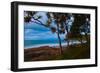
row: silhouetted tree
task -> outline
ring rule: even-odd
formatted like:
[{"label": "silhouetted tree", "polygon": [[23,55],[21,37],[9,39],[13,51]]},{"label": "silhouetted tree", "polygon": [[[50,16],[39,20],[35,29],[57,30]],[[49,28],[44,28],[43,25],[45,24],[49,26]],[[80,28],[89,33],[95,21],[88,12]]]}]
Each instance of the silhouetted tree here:
[{"label": "silhouetted tree", "polygon": [[89,32],[89,28],[88,28],[90,24],[89,25],[89,20],[87,20],[87,15],[85,14],[76,14],[74,15],[75,19],[73,25],[71,29],[71,32],[72,36],[70,38],[80,39],[79,38],[81,39],[81,44],[82,42],[82,38],[83,34],[81,33],[84,33],[86,38],[86,40],[88,40],[87,35],[88,30]]},{"label": "silhouetted tree", "polygon": [[[60,25],[61,25],[63,21],[61,20],[62,18],[61,14],[57,13],[48,13],[48,17],[50,20],[54,19],[52,20],[56,20],[54,21],[56,26],[58,27],[56,28],[52,27],[52,31],[56,32],[57,29],[57,33],[59,44],[60,48],[60,52],[62,55],[63,51],[61,42],[60,33],[61,33],[63,32],[60,30]],[[61,31],[61,32],[60,32],[60,31]]]}]

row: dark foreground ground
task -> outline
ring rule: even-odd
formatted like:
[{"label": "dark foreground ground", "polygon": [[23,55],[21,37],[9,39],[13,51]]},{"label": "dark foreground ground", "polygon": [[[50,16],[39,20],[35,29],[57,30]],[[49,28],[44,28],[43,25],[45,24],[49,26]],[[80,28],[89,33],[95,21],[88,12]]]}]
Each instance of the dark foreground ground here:
[{"label": "dark foreground ground", "polygon": [[83,44],[75,45],[76,44],[72,45],[71,45],[67,47],[63,47],[63,54],[60,54],[60,48],[56,48],[47,46],[35,48],[25,49],[24,52],[24,60],[25,62],[32,61],[40,61],[55,60],[61,60],[76,59],[85,59],[90,58],[90,47],[88,42],[87,44]]}]

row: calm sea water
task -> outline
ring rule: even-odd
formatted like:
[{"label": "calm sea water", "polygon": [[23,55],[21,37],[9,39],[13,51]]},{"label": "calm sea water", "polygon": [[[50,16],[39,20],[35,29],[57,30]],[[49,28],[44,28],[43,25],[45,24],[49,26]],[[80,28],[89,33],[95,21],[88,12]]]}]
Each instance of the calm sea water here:
[{"label": "calm sea water", "polygon": [[[59,44],[58,40],[53,41],[55,40],[51,41],[53,40],[24,40],[24,47],[28,47],[33,46],[33,47],[38,45],[42,45],[47,46],[47,45],[44,44],[48,44],[48,46],[53,44],[53,45],[58,44]],[[66,42],[62,40],[62,43]]]},{"label": "calm sea water", "polygon": [[[39,45],[43,45],[43,46],[51,46],[51,45],[56,45],[60,43],[58,42],[58,36],[57,36],[57,33],[52,33],[50,29],[43,26],[34,23],[29,23],[24,25],[25,28],[24,28],[24,46],[26,48],[26,47],[31,47],[31,46],[33,47],[38,45],[39,46]],[[61,38],[61,42],[64,43],[65,41],[64,41],[64,35],[60,35]],[[45,44],[46,44],[46,45]],[[48,44],[48,45],[47,45]]]}]

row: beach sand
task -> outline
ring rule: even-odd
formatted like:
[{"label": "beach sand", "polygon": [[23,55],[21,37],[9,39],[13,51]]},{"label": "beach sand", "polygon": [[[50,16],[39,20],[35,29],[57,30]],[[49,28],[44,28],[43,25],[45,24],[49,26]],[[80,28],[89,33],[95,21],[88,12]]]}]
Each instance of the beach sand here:
[{"label": "beach sand", "polygon": [[85,59],[90,58],[90,49],[89,44],[79,44],[75,45],[71,45],[66,47],[67,46],[63,46],[63,54],[60,53],[60,48],[58,46],[56,47],[45,46],[32,48],[24,49],[24,60],[25,62],[34,61],[40,61],[55,60],[60,60],[75,59]]},{"label": "beach sand", "polygon": [[24,52],[24,57],[25,61],[30,61],[30,60],[35,61],[39,60],[38,61],[44,60],[48,60],[50,57],[54,56],[56,56],[60,55],[60,48],[56,48],[47,46],[44,46],[36,48],[25,49]]}]

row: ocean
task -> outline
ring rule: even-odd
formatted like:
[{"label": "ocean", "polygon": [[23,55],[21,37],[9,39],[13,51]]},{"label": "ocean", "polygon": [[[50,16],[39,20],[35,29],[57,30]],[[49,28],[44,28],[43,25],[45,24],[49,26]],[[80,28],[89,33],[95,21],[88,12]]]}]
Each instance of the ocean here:
[{"label": "ocean", "polygon": [[[51,41],[53,40],[24,40],[24,47],[27,48],[37,47],[44,46],[59,46],[59,44],[58,40],[53,41],[55,40]],[[67,44],[66,41],[62,41],[64,40],[60,41],[62,42],[63,45],[64,43]]]},{"label": "ocean", "polygon": [[[38,24],[32,23],[26,23],[28,24],[24,24],[24,48],[34,47],[38,46],[36,47],[43,46],[49,46],[54,45],[52,46],[56,45],[60,45],[59,44],[57,33],[52,33],[50,29],[45,27]],[[60,34],[61,42],[63,43],[67,42],[65,41],[64,40],[65,35],[64,34]]]}]

